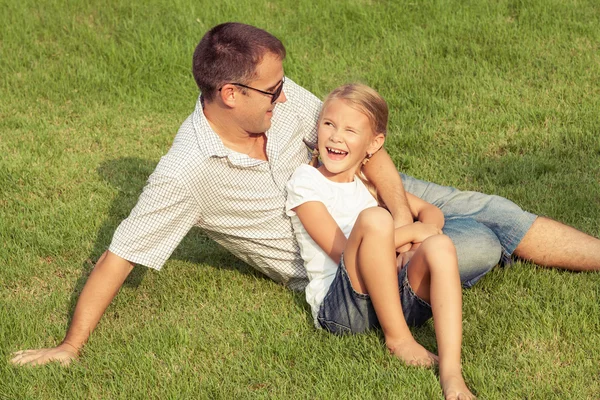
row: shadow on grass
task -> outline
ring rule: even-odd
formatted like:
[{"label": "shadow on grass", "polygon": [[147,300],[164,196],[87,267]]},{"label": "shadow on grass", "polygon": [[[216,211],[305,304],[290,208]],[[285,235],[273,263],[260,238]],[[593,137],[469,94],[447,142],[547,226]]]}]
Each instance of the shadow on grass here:
[{"label": "shadow on grass", "polygon": [[[107,161],[98,167],[97,171],[101,178],[118,190],[118,194],[112,203],[105,221],[98,232],[94,246],[88,258],[83,262],[80,276],[71,295],[68,316],[70,324],[77,301],[88,277],[100,256],[108,249],[114,233],[121,221],[127,217],[135,205],[148,178],[155,168],[157,163],[153,161],[130,157]],[[199,263],[205,262],[210,255],[210,265],[216,268],[236,270],[242,273],[265,279],[269,279],[258,272],[229,253],[202,233],[200,229],[193,228],[172,254],[171,258]],[[136,265],[124,283],[124,286],[137,288],[143,280],[148,270],[146,266]],[[203,255],[200,249],[210,247],[215,250]],[[214,257],[216,252],[219,257]]]},{"label": "shadow on grass", "polygon": [[[149,176],[154,170],[157,162],[130,157],[107,161],[98,167],[97,172],[105,181],[118,190],[118,194],[112,203],[105,221],[97,233],[95,244],[88,258],[83,262],[80,276],[71,295],[68,313],[69,325],[81,292],[97,260],[109,246],[114,232],[122,220],[127,217],[135,205]],[[197,228],[193,228],[186,236],[173,253],[171,259],[183,260],[199,264],[209,261],[212,267],[239,271],[241,273],[261,279],[270,279],[236,258],[205,235]],[[136,265],[123,285],[135,288],[141,284],[148,270],[146,266]],[[312,325],[313,321],[310,308],[306,301],[304,292],[294,292],[292,298],[298,309],[302,311],[306,317],[307,324]],[[434,331],[426,326],[415,330],[425,343],[435,343]],[[209,252],[200,250],[210,248]]]}]

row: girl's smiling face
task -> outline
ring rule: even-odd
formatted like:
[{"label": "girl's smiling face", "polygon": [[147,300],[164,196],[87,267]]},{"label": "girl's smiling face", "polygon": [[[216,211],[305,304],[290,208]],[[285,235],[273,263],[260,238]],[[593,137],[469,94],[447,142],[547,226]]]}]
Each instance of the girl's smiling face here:
[{"label": "girl's smiling face", "polygon": [[347,101],[340,99],[332,99],[325,104],[318,125],[318,147],[322,163],[318,170],[330,180],[336,182],[352,182],[357,169],[368,154],[372,154],[382,146],[385,138],[382,133],[376,134],[373,129],[373,125],[368,116],[354,107]]}]

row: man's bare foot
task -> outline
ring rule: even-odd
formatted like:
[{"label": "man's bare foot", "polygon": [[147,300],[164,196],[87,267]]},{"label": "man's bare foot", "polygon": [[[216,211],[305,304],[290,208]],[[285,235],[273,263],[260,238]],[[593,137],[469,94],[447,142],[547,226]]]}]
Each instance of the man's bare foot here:
[{"label": "man's bare foot", "polygon": [[461,374],[456,375],[451,375],[442,379],[440,376],[440,381],[444,395],[445,400],[472,400],[476,399],[476,398],[467,387]]},{"label": "man's bare foot", "polygon": [[438,357],[413,340],[408,341],[392,345],[391,343],[386,345],[392,354],[400,359],[406,364],[412,366],[420,366],[429,367],[438,363]]}]

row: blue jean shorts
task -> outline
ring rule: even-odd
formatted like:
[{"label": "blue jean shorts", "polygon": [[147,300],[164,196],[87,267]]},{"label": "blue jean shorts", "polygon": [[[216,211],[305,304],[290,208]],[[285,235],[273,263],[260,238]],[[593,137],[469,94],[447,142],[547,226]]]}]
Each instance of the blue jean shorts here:
[{"label": "blue jean shorts", "polygon": [[456,248],[459,266],[459,273],[463,287],[471,287],[497,264],[509,264],[514,251],[538,216],[525,211],[508,199],[499,196],[470,191],[465,191],[420,180],[404,174],[400,174],[406,191],[440,208],[444,214],[445,222],[443,233],[451,238]]},{"label": "blue jean shorts", "polygon": [[[379,323],[369,295],[357,292],[353,288],[342,257],[336,275],[321,305],[317,316],[317,320],[320,326],[331,333],[338,335],[362,333],[368,330],[380,327]],[[398,274],[399,291],[404,318],[409,326],[420,326],[432,317],[431,305],[416,295],[410,286],[407,275],[407,263]]]}]

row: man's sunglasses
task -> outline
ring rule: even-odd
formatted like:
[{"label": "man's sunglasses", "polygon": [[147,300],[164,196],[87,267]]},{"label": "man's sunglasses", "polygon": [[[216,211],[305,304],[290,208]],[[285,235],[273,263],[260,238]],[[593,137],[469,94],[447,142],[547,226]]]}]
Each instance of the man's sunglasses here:
[{"label": "man's sunglasses", "polygon": [[[263,94],[271,96],[271,104],[275,103],[275,102],[279,97],[282,91],[284,82],[285,82],[285,76],[280,82],[280,83],[277,87],[274,92],[270,92],[251,87],[240,83],[230,83],[230,84],[259,92]],[[221,91],[222,87],[218,89]]]}]

